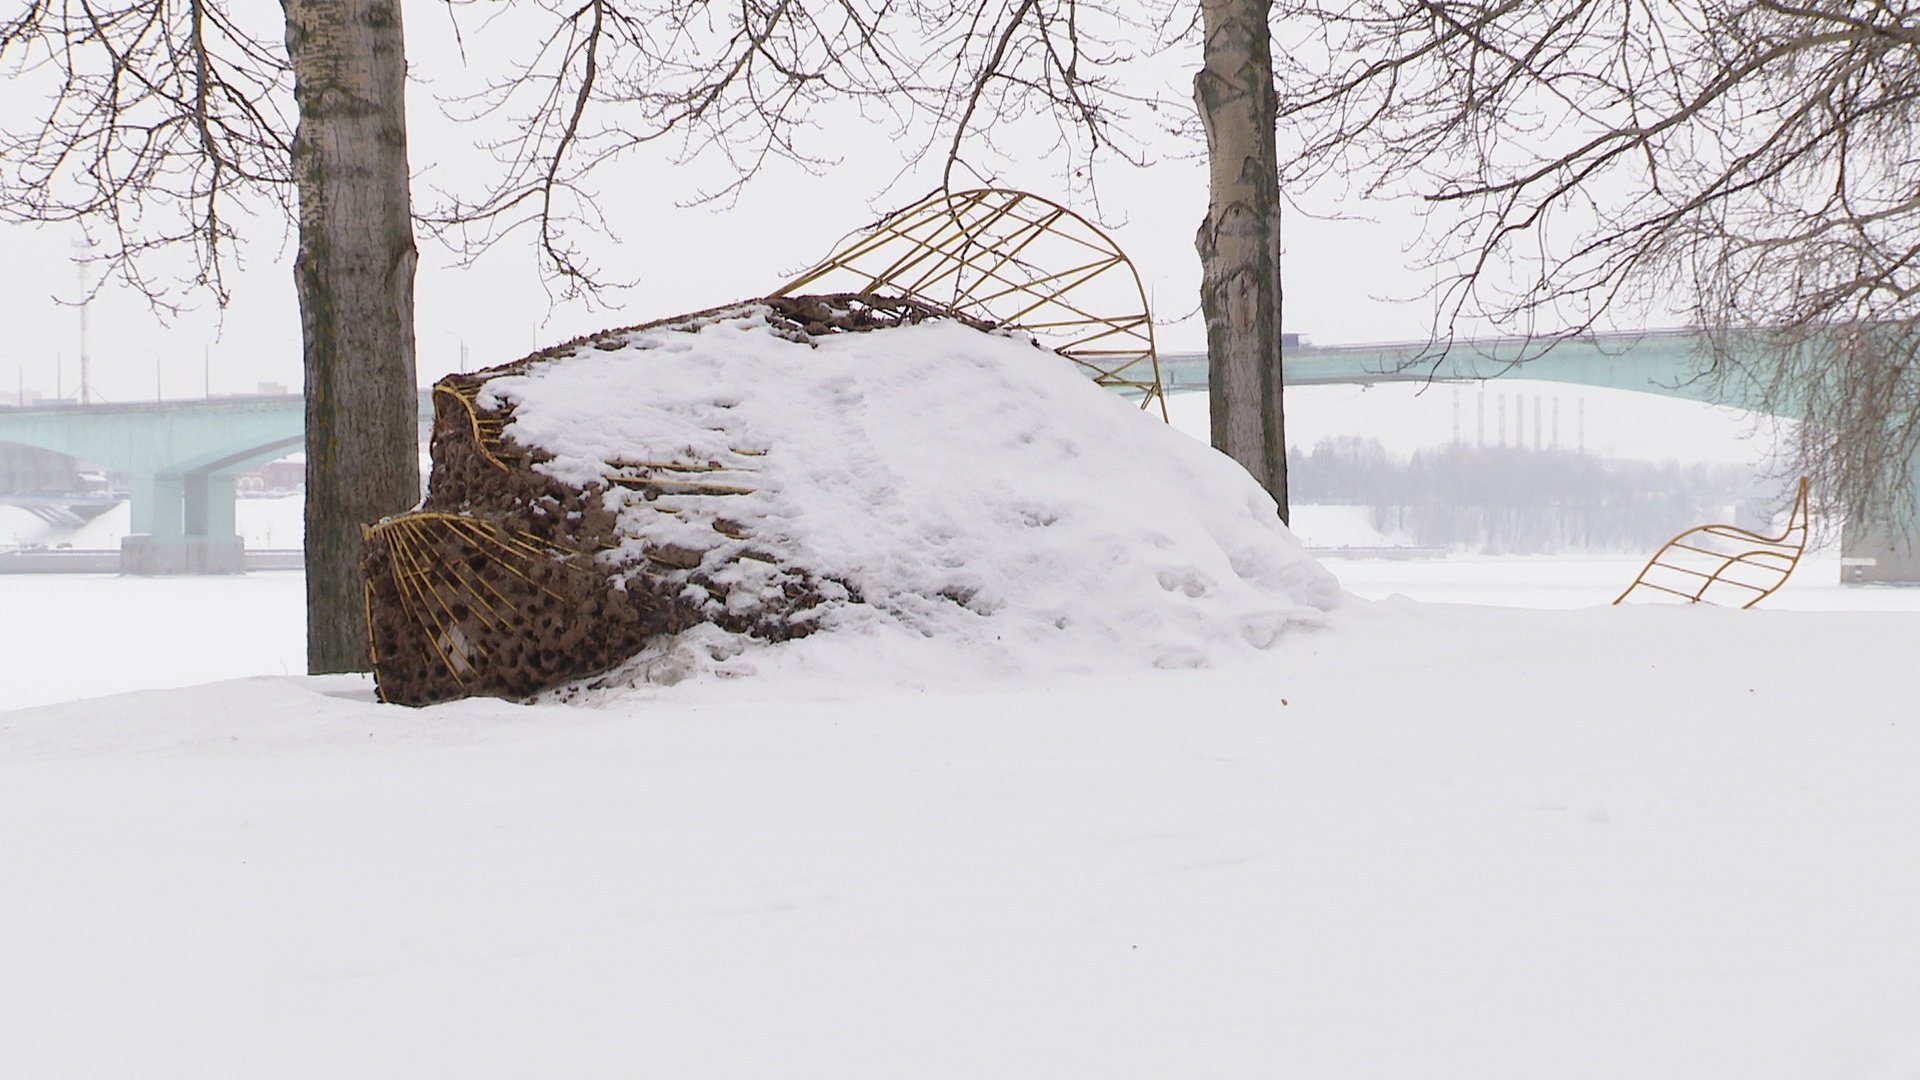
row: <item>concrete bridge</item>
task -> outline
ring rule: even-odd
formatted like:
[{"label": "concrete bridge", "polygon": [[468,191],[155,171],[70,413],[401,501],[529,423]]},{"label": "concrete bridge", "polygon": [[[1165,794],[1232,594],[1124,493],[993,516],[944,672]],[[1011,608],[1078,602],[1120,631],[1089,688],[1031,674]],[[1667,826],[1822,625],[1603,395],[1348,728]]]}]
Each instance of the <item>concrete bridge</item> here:
[{"label": "concrete bridge", "polygon": [[234,528],[235,477],[240,473],[299,450],[303,441],[303,403],[297,394],[117,405],[59,405],[0,410],[0,440],[62,453],[128,476],[131,528],[122,548],[122,569],[137,573],[233,573],[242,568],[242,544]]},{"label": "concrete bridge", "polygon": [[[132,533],[122,545],[123,569],[137,573],[232,572],[241,568],[241,543],[234,530],[234,477],[239,473],[301,449],[304,405],[297,394],[141,404],[0,408],[0,440],[61,452],[130,477]],[[1750,386],[1699,378],[1698,336],[1678,331],[1604,337],[1561,344],[1542,357],[1525,360],[1524,341],[1461,342],[1440,359],[1422,359],[1418,346],[1290,347],[1285,361],[1288,385],[1430,380],[1453,381],[1513,377],[1628,390],[1754,410],[1760,397]],[[1920,582],[1920,557],[1902,529],[1863,529],[1850,525],[1843,542],[1851,579]],[[1206,388],[1206,361],[1203,354],[1170,354],[1162,358],[1162,378],[1170,392]],[[421,393],[422,421],[431,418],[431,394]]]},{"label": "concrete bridge", "polygon": [[[1540,346],[1518,339],[1455,343],[1444,356],[1430,357],[1423,345],[1382,345],[1318,346],[1289,344],[1285,357],[1285,385],[1364,384],[1387,382],[1477,381],[1508,377],[1641,392],[1698,402],[1764,412],[1758,388],[1749,382],[1736,383],[1698,377],[1703,360],[1698,333],[1684,330],[1601,336],[1557,344],[1544,355],[1534,356]],[[1169,393],[1207,388],[1206,354],[1181,353],[1162,356],[1162,377]],[[1800,402],[1781,403],[1797,411]]]},{"label": "concrete bridge", "polygon": [[[1539,346],[1520,339],[1457,343],[1443,356],[1434,357],[1421,345],[1296,346],[1290,343],[1285,356],[1286,385],[1480,381],[1507,377],[1631,391],[1768,413],[1760,387],[1750,376],[1721,379],[1701,377],[1705,359],[1699,334],[1689,329],[1600,336],[1558,344],[1543,355],[1536,356]],[[1849,582],[1920,584],[1920,520],[1886,523],[1845,522],[1841,545],[1844,578]],[[1207,388],[1206,354],[1168,354],[1161,358],[1163,384],[1170,393]],[[1797,418],[1805,402],[1787,398],[1772,405],[1790,418]],[[1911,504],[1920,508],[1920,490],[1914,491]],[[1912,473],[1920,488],[1919,461]]]},{"label": "concrete bridge", "polygon": [[[0,409],[0,440],[55,451],[128,476],[130,529],[121,549],[121,570],[133,573],[229,573],[243,569],[242,543],[234,528],[236,475],[303,448],[304,406],[300,395],[258,395],[135,404],[59,405]],[[421,394],[423,417],[431,414],[429,394]]]}]

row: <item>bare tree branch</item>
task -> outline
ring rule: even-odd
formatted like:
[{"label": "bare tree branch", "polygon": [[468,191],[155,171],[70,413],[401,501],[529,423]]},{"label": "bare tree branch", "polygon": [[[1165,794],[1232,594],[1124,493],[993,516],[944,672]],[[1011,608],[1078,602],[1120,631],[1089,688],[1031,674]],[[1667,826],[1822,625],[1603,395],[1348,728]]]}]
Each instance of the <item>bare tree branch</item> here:
[{"label": "bare tree branch", "polygon": [[[291,77],[282,47],[268,36],[273,27],[252,28],[238,21],[223,0],[39,0],[0,24],[0,66],[13,92],[45,95],[30,119],[0,126],[0,221],[78,223],[103,244],[92,257],[106,268],[99,282],[118,279],[146,294],[161,310],[177,310],[184,298],[176,286],[208,287],[223,304],[234,221],[264,208],[285,219],[292,195],[289,164]],[[178,247],[190,252],[192,271],[181,276],[166,253]]]},{"label": "bare tree branch", "polygon": [[1433,350],[1448,348],[1468,323],[1533,338],[1535,352],[1610,320],[1693,322],[1707,333],[1703,369],[1768,410],[1802,419],[1800,464],[1855,513],[1881,517],[1912,501],[1920,432],[1913,415],[1920,375],[1911,363],[1920,334],[1920,152],[1920,8],[1908,0],[1364,0],[1335,4],[1281,0],[1276,24],[1291,40],[1279,50],[1283,186],[1303,188],[1333,180],[1365,197],[1416,197],[1428,207],[1427,267],[1436,273]]},{"label": "bare tree branch", "polygon": [[[1146,151],[1128,127],[1130,106],[1162,107],[1157,91],[1133,88],[1123,71],[1128,60],[1171,42],[1164,32],[1171,5],[1052,0],[932,0],[908,4],[876,0],[532,0],[518,14],[539,13],[542,28],[514,65],[515,74],[444,103],[452,117],[504,123],[513,134],[486,145],[500,165],[495,181],[476,192],[448,189],[423,224],[470,258],[524,227],[537,232],[543,264],[566,296],[594,293],[612,283],[583,261],[572,236],[608,228],[590,174],[644,147],[659,144],[679,163],[715,154],[727,164],[725,184],[698,193],[695,201],[724,203],[776,158],[819,171],[848,146],[865,142],[912,163],[938,154],[946,184],[959,172],[991,175],[996,131],[1009,124],[1051,123],[1055,140],[1047,156],[1068,176],[1083,178],[1090,159],[1110,155],[1140,161]],[[852,118],[872,132],[855,141],[820,131]]]}]

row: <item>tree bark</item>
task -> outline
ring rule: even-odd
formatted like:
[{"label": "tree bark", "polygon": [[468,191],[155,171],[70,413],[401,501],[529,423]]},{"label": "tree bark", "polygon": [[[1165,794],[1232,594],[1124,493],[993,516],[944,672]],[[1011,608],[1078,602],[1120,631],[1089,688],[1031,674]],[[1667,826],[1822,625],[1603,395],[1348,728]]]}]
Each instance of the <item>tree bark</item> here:
[{"label": "tree bark", "polygon": [[418,427],[413,325],[416,252],[412,228],[404,114],[405,67],[400,0],[283,0],[299,118],[293,149],[293,170],[299,193],[299,245],[294,269],[303,330],[306,434],[306,545],[309,670],[314,673],[370,670],[361,558],[363,526],[414,505],[419,498]]},{"label": "tree bark", "polygon": [[1275,498],[1283,522],[1289,518],[1282,394],[1280,228],[1275,131],[1277,110],[1268,19],[1270,0],[1202,0],[1203,66],[1195,78],[1195,97],[1208,141],[1211,204],[1196,239],[1203,270],[1201,301],[1208,334],[1212,445],[1241,464]]}]

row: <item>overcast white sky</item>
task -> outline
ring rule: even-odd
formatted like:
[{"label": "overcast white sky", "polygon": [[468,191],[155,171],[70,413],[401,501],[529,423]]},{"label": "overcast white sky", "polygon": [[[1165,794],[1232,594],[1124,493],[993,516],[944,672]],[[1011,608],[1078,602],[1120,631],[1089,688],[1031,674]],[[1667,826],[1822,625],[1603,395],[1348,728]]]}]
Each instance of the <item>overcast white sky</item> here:
[{"label": "overcast white sky", "polygon": [[[840,236],[936,186],[931,174],[886,186],[900,167],[897,149],[874,128],[858,128],[832,138],[845,163],[822,178],[782,164],[761,175],[731,209],[677,207],[698,189],[701,176],[660,159],[630,161],[598,178],[620,239],[602,241],[592,253],[612,276],[640,282],[609,309],[551,305],[524,240],[511,240],[472,270],[454,269],[450,255],[424,239],[418,279],[417,348],[423,385],[460,365],[463,345],[474,368],[511,360],[537,347],[600,328],[642,321],[765,293],[830,251]],[[292,239],[276,221],[248,230],[244,270],[233,278],[233,302],[222,317],[204,302],[201,310],[165,325],[127,290],[108,289],[88,312],[93,391],[111,401],[199,395],[210,381],[214,393],[252,390],[259,381],[299,384],[299,328],[290,270]],[[1426,331],[1422,309],[1379,300],[1418,291],[1400,244],[1411,231],[1355,221],[1323,222],[1294,215],[1287,221],[1287,324],[1321,342],[1407,340]],[[1202,162],[1171,156],[1197,147],[1169,146],[1169,156],[1145,171],[1116,166],[1100,174],[1102,208],[1116,238],[1137,263],[1160,321],[1163,352],[1204,348],[1197,307],[1198,263],[1192,239],[1207,202]],[[57,384],[71,396],[78,379],[80,313],[56,301],[77,295],[76,228],[0,227],[0,320],[9,328],[0,349],[0,392],[10,396],[18,383],[52,396]],[[486,131],[455,125],[441,116],[432,98],[460,63],[441,10],[429,3],[406,5],[412,67],[423,80],[411,99],[411,158],[417,176],[436,179]],[[1094,213],[1062,191],[1057,160],[1016,164],[1004,180]]]}]

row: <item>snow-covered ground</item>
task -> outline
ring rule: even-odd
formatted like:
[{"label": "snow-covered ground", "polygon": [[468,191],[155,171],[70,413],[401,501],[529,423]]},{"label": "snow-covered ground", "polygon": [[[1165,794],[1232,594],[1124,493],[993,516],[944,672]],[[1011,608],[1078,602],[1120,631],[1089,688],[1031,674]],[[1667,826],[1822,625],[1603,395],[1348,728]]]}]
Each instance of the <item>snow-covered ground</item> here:
[{"label": "snow-covered ground", "polygon": [[[375,705],[363,679],[261,678],[0,714],[0,1066],[9,1076],[1010,1076],[1910,1077],[1920,1066],[1920,789],[1920,726],[1909,701],[1920,614],[1650,609],[1515,611],[1390,601],[1358,604],[1252,662],[1197,673],[1141,670],[1038,687],[896,686],[884,670],[857,684],[690,682],[604,709],[469,702],[413,712]],[[174,617],[175,638],[210,621],[225,646],[297,623],[297,576],[238,579],[228,601]],[[108,655],[78,677],[107,676],[121,631],[102,593],[72,597],[64,617],[89,624]],[[8,654],[37,674],[74,659],[12,642]]]},{"label": "snow-covered ground", "polygon": [[[144,689],[173,688],[255,675],[296,675],[304,671],[304,581],[298,572],[270,572],[218,578],[149,578],[100,575],[0,575],[0,711]],[[1587,609],[1610,602],[1641,568],[1638,560],[1624,558],[1455,556],[1443,559],[1324,559],[1323,564],[1358,598],[1530,609]],[[1783,589],[1765,602],[1767,611],[1920,613],[1920,588],[1842,586],[1831,552],[1809,558]]]},{"label": "snow-covered ground", "polygon": [[972,668],[888,667],[898,652],[849,637],[830,666],[764,661],[757,676],[641,685],[576,706],[470,701],[411,711],[376,704],[364,678],[282,676],[299,665],[299,575],[203,580],[0,578],[1,709],[164,682],[266,676],[0,712],[0,1076],[1092,1077],[1874,1078],[1920,1074],[1920,712],[1913,705],[1920,590],[1843,590],[1819,563],[1756,611],[1604,606],[1638,567],[1631,560],[1327,562],[1354,597],[1260,651],[1237,650],[1200,669],[1159,670],[1138,662],[1049,677],[1043,658],[990,682]]}]

